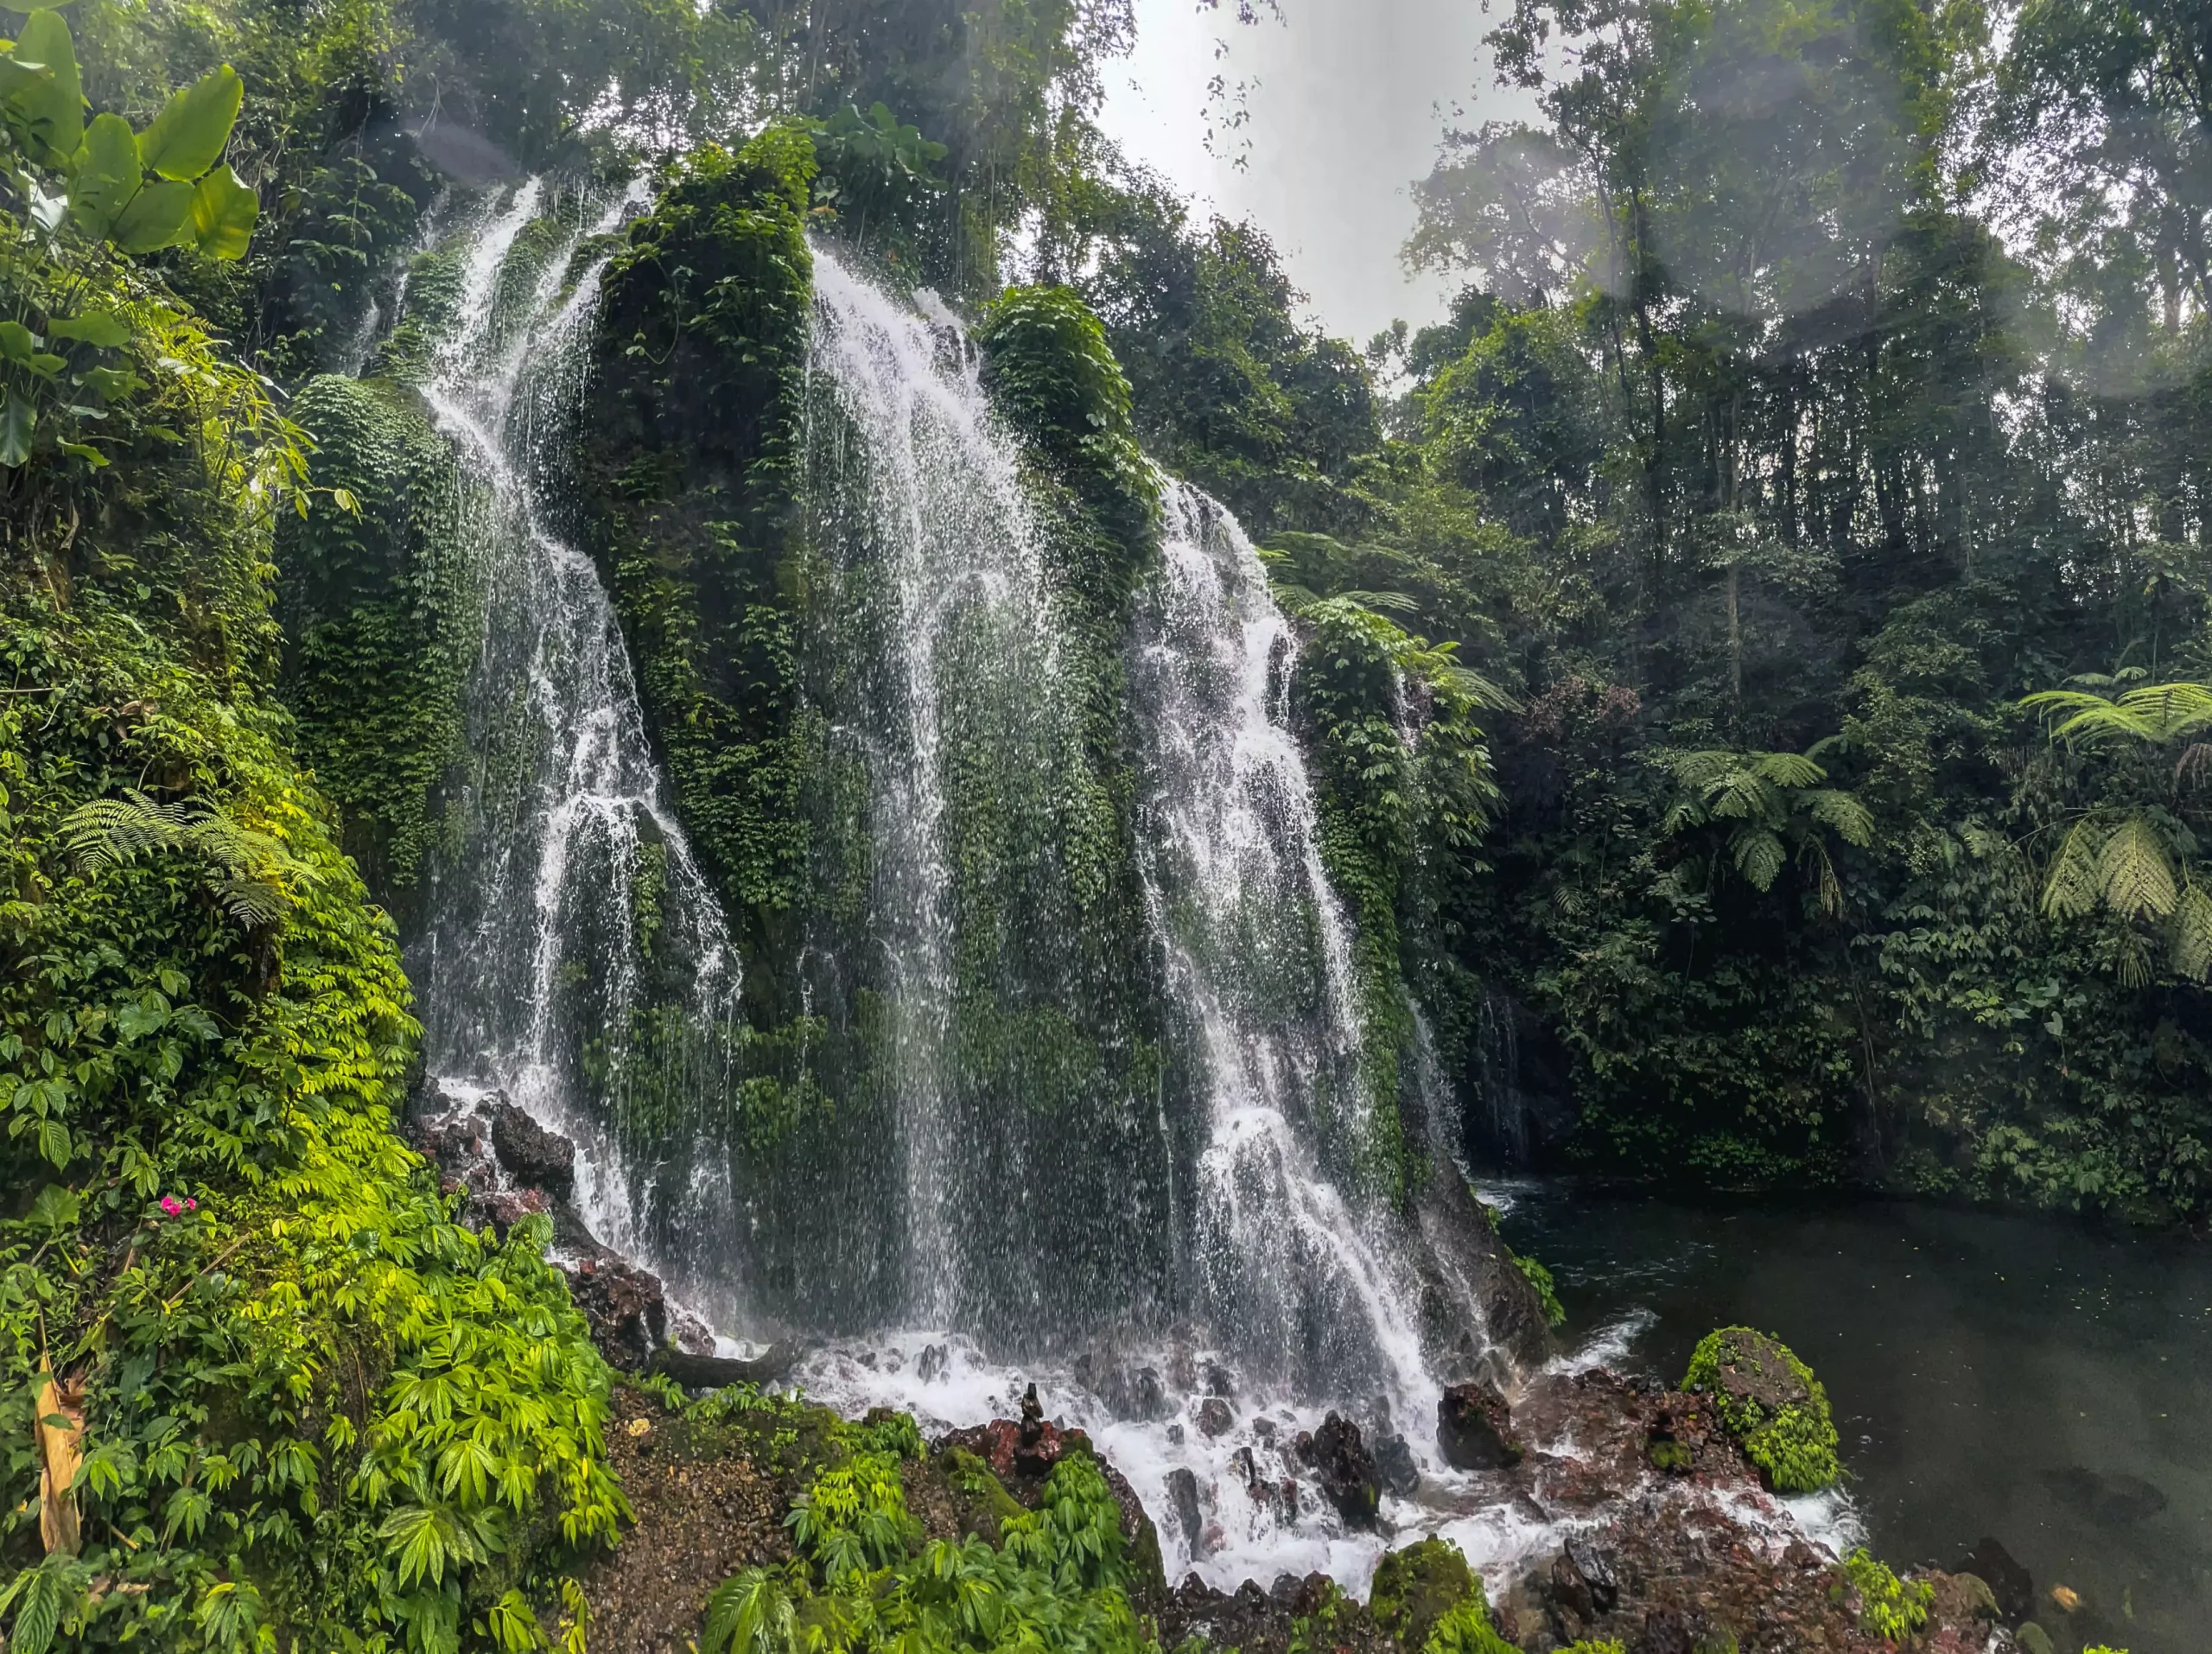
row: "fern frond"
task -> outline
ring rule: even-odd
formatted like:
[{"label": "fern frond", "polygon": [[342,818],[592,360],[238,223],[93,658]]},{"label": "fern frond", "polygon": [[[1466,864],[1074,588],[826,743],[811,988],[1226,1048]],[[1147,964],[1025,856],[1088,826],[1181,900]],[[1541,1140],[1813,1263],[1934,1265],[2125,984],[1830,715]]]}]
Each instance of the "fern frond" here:
[{"label": "fern frond", "polygon": [[1834,789],[1821,789],[1811,792],[1807,798],[1808,807],[1815,821],[1831,829],[1847,843],[1864,849],[1872,843],[1876,827],[1871,812],[1850,792]]},{"label": "fern frond", "polygon": [[2069,830],[2052,862],[2043,893],[2042,907],[2047,917],[2061,919],[2078,918],[2092,911],[2099,896],[2098,860],[2107,830],[2094,817],[2084,817]]},{"label": "fern frond", "polygon": [[1681,796],[1670,805],[1662,819],[1662,835],[1671,837],[1694,827],[1704,824],[1710,818],[1702,804],[1693,795],[1685,794]]},{"label": "fern frond", "polygon": [[1716,818],[1755,820],[1771,825],[1780,821],[1783,813],[1781,802],[1774,787],[1754,770],[1736,770],[1708,785],[1705,790],[1707,806]]},{"label": "fern frond", "polygon": [[83,875],[94,877],[153,851],[182,848],[194,821],[193,812],[185,804],[162,805],[137,789],[126,789],[122,798],[90,800],[65,818],[60,831],[61,842]]},{"label": "fern frond", "polygon": [[1763,827],[1741,830],[1731,839],[1730,850],[1738,872],[1762,894],[1770,889],[1786,860],[1785,847],[1775,834]]},{"label": "fern frond", "polygon": [[1795,789],[1815,786],[1827,778],[1826,771],[1804,755],[1789,753],[1762,753],[1750,755],[1750,770],[1762,779],[1778,786]]},{"label": "fern frond", "polygon": [[2130,690],[2120,697],[2120,704],[2147,725],[2158,730],[2160,739],[2171,740],[2212,724],[2212,687],[2192,682],[2177,682]]},{"label": "fern frond", "polygon": [[1347,590],[1335,595],[1338,600],[1351,603],[1375,612],[1402,614],[1416,614],[1421,607],[1417,599],[1402,593],[1386,591]]},{"label": "fern frond", "polygon": [[2175,973],[2201,983],[2212,978],[2212,897],[2208,897],[2202,887],[2191,882],[2183,890],[2176,907],[2172,921],[2172,957]]},{"label": "fern frond", "polygon": [[2151,823],[2139,814],[2122,824],[2107,841],[2098,859],[2096,877],[2106,905],[2125,918],[2164,918],[2173,912],[2177,899],[2176,875],[2166,849]]},{"label": "fern frond", "polygon": [[1469,704],[1486,710],[1517,711],[1520,703],[1512,694],[1472,669],[1452,663],[1430,669],[1429,676],[1435,684],[1465,700]]},{"label": "fern frond", "polygon": [[1735,771],[1738,763],[1738,754],[1725,751],[1691,751],[1669,754],[1665,760],[1667,767],[1677,783],[1684,787],[1702,790]]}]

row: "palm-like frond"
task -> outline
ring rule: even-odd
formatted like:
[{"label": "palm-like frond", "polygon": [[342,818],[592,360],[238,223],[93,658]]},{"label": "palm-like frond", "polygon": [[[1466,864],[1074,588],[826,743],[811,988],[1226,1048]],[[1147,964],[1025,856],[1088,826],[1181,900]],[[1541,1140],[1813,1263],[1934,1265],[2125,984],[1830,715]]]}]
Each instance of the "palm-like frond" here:
[{"label": "palm-like frond", "polygon": [[1761,753],[1746,755],[1751,773],[1774,786],[1795,789],[1812,788],[1827,779],[1827,772],[1806,756],[1789,753]]},{"label": "palm-like frond", "polygon": [[2125,918],[2164,918],[2173,911],[2177,895],[2174,870],[2164,843],[2146,818],[2139,815],[2126,819],[2107,840],[2098,858],[2096,877],[2105,903]]},{"label": "palm-like frond", "polygon": [[2071,690],[2042,691],[2024,697],[2021,704],[2041,714],[2052,726],[2056,738],[2087,746],[2117,740],[2163,745],[2212,727],[2212,686],[2192,683],[2171,683],[2129,690],[2116,698],[2087,690]]},{"label": "palm-like frond", "polygon": [[796,1616],[791,1595],[785,1582],[767,1569],[754,1567],[739,1573],[717,1587],[709,1597],[705,1628],[700,1644],[702,1654],[790,1654],[796,1644]]},{"label": "palm-like frond", "polygon": [[149,855],[170,850],[193,855],[207,865],[206,886],[226,913],[249,930],[275,924],[289,907],[288,885],[312,883],[317,875],[271,834],[244,826],[219,807],[193,798],[163,805],[137,789],[126,789],[122,797],[92,799],[70,814],[62,824],[60,840],[82,875],[94,878]]},{"label": "palm-like frond", "polygon": [[1876,827],[1872,815],[1852,793],[1835,789],[1816,789],[1808,794],[1807,805],[1814,820],[1829,828],[1847,843],[1863,848],[1872,844]]},{"label": "palm-like frond", "polygon": [[2208,897],[2202,887],[2191,882],[2182,893],[2177,904],[2172,922],[2174,968],[2178,974],[2202,983],[2212,977],[2212,897]]},{"label": "palm-like frond", "polygon": [[1763,893],[1770,889],[1787,859],[1785,847],[1775,834],[1761,826],[1740,830],[1732,837],[1730,844],[1732,857],[1739,874],[1755,888]]},{"label": "palm-like frond", "polygon": [[2041,907],[2049,917],[2063,919],[2082,917],[2093,910],[2101,893],[2097,866],[2107,829],[2094,817],[2083,817],[2070,828],[2053,861],[2045,881]]}]

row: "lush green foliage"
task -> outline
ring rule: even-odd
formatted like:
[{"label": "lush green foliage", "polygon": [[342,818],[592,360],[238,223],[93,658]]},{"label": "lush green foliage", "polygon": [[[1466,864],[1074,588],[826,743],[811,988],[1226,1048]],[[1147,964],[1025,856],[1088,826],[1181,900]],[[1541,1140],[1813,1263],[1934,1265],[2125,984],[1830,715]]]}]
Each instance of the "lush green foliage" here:
[{"label": "lush green foliage", "polygon": [[1124,1588],[1128,1576],[1117,1506],[1096,1463],[1073,1452],[1054,1465],[1037,1510],[1004,1516],[995,1544],[972,1534],[963,1541],[923,1540],[919,1524],[907,1511],[899,1461],[921,1451],[912,1421],[902,1416],[875,1425],[811,1479],[787,1518],[798,1555],[788,1570],[747,1569],[710,1595],[701,1645],[702,1654],[839,1654],[846,1651],[903,1649],[990,1651],[1039,1647],[1059,1654],[1135,1654],[1145,1644]]},{"label": "lush green foliage", "polygon": [[298,754],[341,814],[344,845],[373,891],[404,913],[436,829],[435,799],[461,740],[460,693],[478,639],[477,606],[461,542],[461,494],[454,455],[408,391],[390,382],[332,376],[312,380],[293,404],[292,413],[315,446],[315,480],[330,491],[278,528],[278,614],[286,635],[283,692],[295,717]]},{"label": "lush green foliage", "polygon": [[1898,1643],[1909,1638],[1926,1624],[1936,1594],[1933,1585],[1924,1581],[1904,1582],[1886,1565],[1862,1548],[1853,1550],[1843,1561],[1844,1572],[1860,1599],[1859,1624],[1867,1633]]},{"label": "lush green foliage", "polygon": [[1807,1365],[1779,1341],[1745,1327],[1731,1327],[1708,1333],[1695,1350],[1681,1387],[1707,1396],[1721,1422],[1775,1491],[1788,1493],[1815,1492],[1831,1485],[1842,1474],[1836,1452],[1838,1440],[1825,1390]]}]

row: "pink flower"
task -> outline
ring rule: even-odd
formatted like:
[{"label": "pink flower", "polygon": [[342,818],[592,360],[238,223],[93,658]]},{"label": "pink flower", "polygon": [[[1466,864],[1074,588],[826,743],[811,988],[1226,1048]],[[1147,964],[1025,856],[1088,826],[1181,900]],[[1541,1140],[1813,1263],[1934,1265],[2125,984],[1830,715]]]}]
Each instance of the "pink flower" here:
[{"label": "pink flower", "polygon": [[185,1208],[188,1212],[196,1210],[196,1198],[188,1197],[184,1203]]},{"label": "pink flower", "polygon": [[175,1196],[163,1196],[159,1204],[165,1214],[174,1217],[181,1213],[184,1209],[183,1206]]}]

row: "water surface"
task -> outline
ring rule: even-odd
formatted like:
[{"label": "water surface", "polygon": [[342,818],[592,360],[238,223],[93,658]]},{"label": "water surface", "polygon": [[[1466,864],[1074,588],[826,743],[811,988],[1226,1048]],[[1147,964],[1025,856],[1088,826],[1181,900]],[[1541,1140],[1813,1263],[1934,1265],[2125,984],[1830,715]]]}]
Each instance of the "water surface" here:
[{"label": "water surface", "polygon": [[[1714,1326],[1745,1322],[1777,1333],[1809,1362],[1829,1390],[1855,1503],[1872,1548],[1891,1562],[1955,1566],[1984,1535],[1997,1537],[2033,1574],[2039,1619],[2063,1651],[2101,1642],[2139,1654],[2202,1654],[2212,1644],[2212,1247],[2182,1239],[2113,1236],[2078,1224],[1888,1201],[1694,1205],[1546,1180],[1484,1185],[1512,1244],[1552,1267],[1573,1334],[1585,1338],[1640,1314],[1624,1365],[1679,1381],[1698,1338]],[[2069,1617],[2048,1594],[2060,1584],[2081,1594],[2082,1608]]]}]

